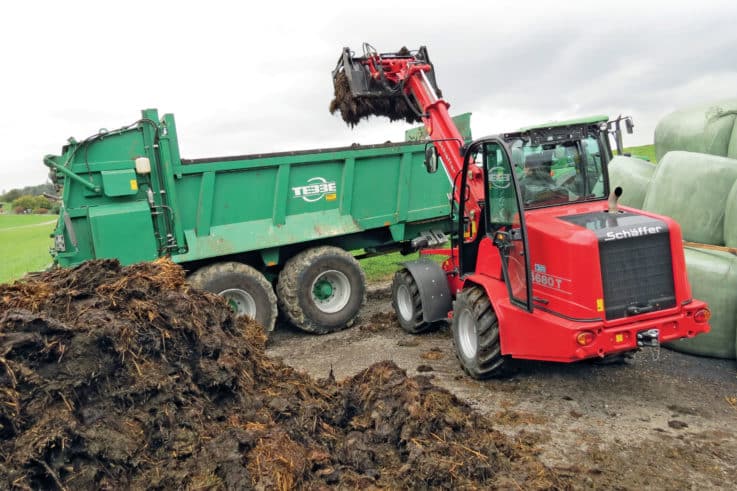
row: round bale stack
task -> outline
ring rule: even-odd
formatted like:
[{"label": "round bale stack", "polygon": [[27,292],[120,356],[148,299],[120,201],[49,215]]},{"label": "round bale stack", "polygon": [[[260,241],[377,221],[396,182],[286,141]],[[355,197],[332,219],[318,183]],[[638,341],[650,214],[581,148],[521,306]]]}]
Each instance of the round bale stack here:
[{"label": "round bale stack", "polygon": [[666,154],[658,165],[643,205],[644,210],[672,217],[681,225],[684,241],[703,245],[686,248],[686,260],[688,275],[694,297],[706,301],[712,310],[711,332],[669,344],[673,349],[694,354],[724,358],[735,358],[735,337],[737,329],[737,256],[727,252],[710,250],[709,246],[725,246],[725,231],[735,228],[726,219],[728,197],[737,179],[737,160],[702,153],[671,151]]},{"label": "round bale stack", "polygon": [[662,118],[655,129],[655,143],[656,157],[659,162],[669,151],[680,150],[726,157],[737,158],[737,131],[735,127],[735,121],[737,117],[737,99],[730,99],[716,103],[698,105],[678,110]]},{"label": "round bale stack", "polygon": [[659,163],[643,204],[643,209],[672,217],[681,225],[684,240],[688,242],[685,253],[693,297],[707,301],[712,309],[711,332],[669,344],[674,349],[690,353],[725,358],[736,358],[737,351],[737,257],[734,253],[737,242],[737,119],[737,98],[716,103],[691,107],[670,113],[660,121],[655,132],[655,147]]},{"label": "round bale stack", "polygon": [[668,345],[675,350],[693,354],[731,359],[735,357],[735,350],[737,327],[737,303],[734,296],[737,291],[737,256],[727,252],[686,247],[685,254],[688,275],[692,290],[693,297],[707,301],[712,312],[710,321],[711,331],[693,338],[680,340]]},{"label": "round bale stack", "polygon": [[716,156],[691,152],[671,151],[659,162],[642,208],[644,210],[674,218],[681,225],[684,240],[704,244],[724,246],[725,215],[727,200],[733,185],[737,180],[737,160]]}]

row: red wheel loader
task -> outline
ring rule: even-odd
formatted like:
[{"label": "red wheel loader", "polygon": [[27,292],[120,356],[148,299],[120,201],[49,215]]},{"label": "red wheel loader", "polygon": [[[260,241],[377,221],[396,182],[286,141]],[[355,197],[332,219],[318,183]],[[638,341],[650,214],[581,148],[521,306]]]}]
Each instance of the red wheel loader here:
[{"label": "red wheel loader", "polygon": [[[446,254],[442,266],[426,257],[405,264],[395,277],[392,291],[393,303],[402,327],[409,332],[419,333],[435,322],[450,318],[457,356],[464,370],[475,379],[500,374],[509,358],[566,362],[588,359],[612,359],[644,347],[708,332],[710,312],[705,302],[694,299],[687,279],[680,226],[670,218],[616,205],[622,189],[610,190],[607,169],[611,151],[608,135],[621,121],[609,123],[606,117],[585,119],[481,138],[466,144],[448,114],[449,104],[441,97],[427,50],[380,53],[365,44],[363,56],[356,56],[346,47],[333,74],[336,95],[330,107],[352,125],[371,115],[424,123],[428,134],[425,165],[430,173],[442,165],[451,182],[455,227],[450,249],[421,249],[421,254]],[[413,242],[420,249],[424,244],[422,239]]]}]

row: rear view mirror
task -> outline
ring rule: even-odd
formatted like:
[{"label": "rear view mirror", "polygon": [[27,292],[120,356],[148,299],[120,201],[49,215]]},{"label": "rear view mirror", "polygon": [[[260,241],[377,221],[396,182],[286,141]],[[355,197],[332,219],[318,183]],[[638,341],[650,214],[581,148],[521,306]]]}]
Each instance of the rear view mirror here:
[{"label": "rear view mirror", "polygon": [[633,132],[634,124],[632,119],[630,118],[626,118],[628,119],[625,119],[626,132],[629,134],[632,134]]},{"label": "rear view mirror", "polygon": [[428,173],[435,173],[438,169],[438,155],[437,150],[433,143],[427,143],[425,149],[425,158],[424,162],[426,169]]}]

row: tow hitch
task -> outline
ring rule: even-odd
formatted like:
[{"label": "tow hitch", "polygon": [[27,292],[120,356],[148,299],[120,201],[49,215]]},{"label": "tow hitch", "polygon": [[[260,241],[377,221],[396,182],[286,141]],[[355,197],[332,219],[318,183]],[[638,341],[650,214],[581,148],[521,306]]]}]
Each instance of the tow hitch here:
[{"label": "tow hitch", "polygon": [[637,345],[640,347],[660,347],[659,336],[659,329],[653,329],[644,330],[637,333]]}]

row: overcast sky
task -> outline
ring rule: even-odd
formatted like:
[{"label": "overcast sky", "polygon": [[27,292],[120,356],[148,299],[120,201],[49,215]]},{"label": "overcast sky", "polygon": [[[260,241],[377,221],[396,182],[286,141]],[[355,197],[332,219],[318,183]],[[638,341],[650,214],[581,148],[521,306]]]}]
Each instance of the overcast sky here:
[{"label": "overcast sky", "polygon": [[124,1],[28,1],[3,3],[0,7],[0,108],[0,191],[45,182],[47,170],[40,161],[46,153],[58,154],[68,137],[84,138],[103,128],[114,129],[139,119],[141,109],[153,107],[176,115],[182,157],[207,157],[402,140],[408,125],[375,118],[351,130],[327,110],[332,94],[331,72],[344,45],[359,51],[364,40],[383,52],[426,45],[451,113],[473,111],[472,128],[476,137],[525,125],[594,114],[626,114],[635,117],[635,134],[625,138],[626,146],[650,143],[658,119],[678,107],[737,96],[737,1],[491,2],[398,2],[344,1],[332,6],[318,2]]}]

